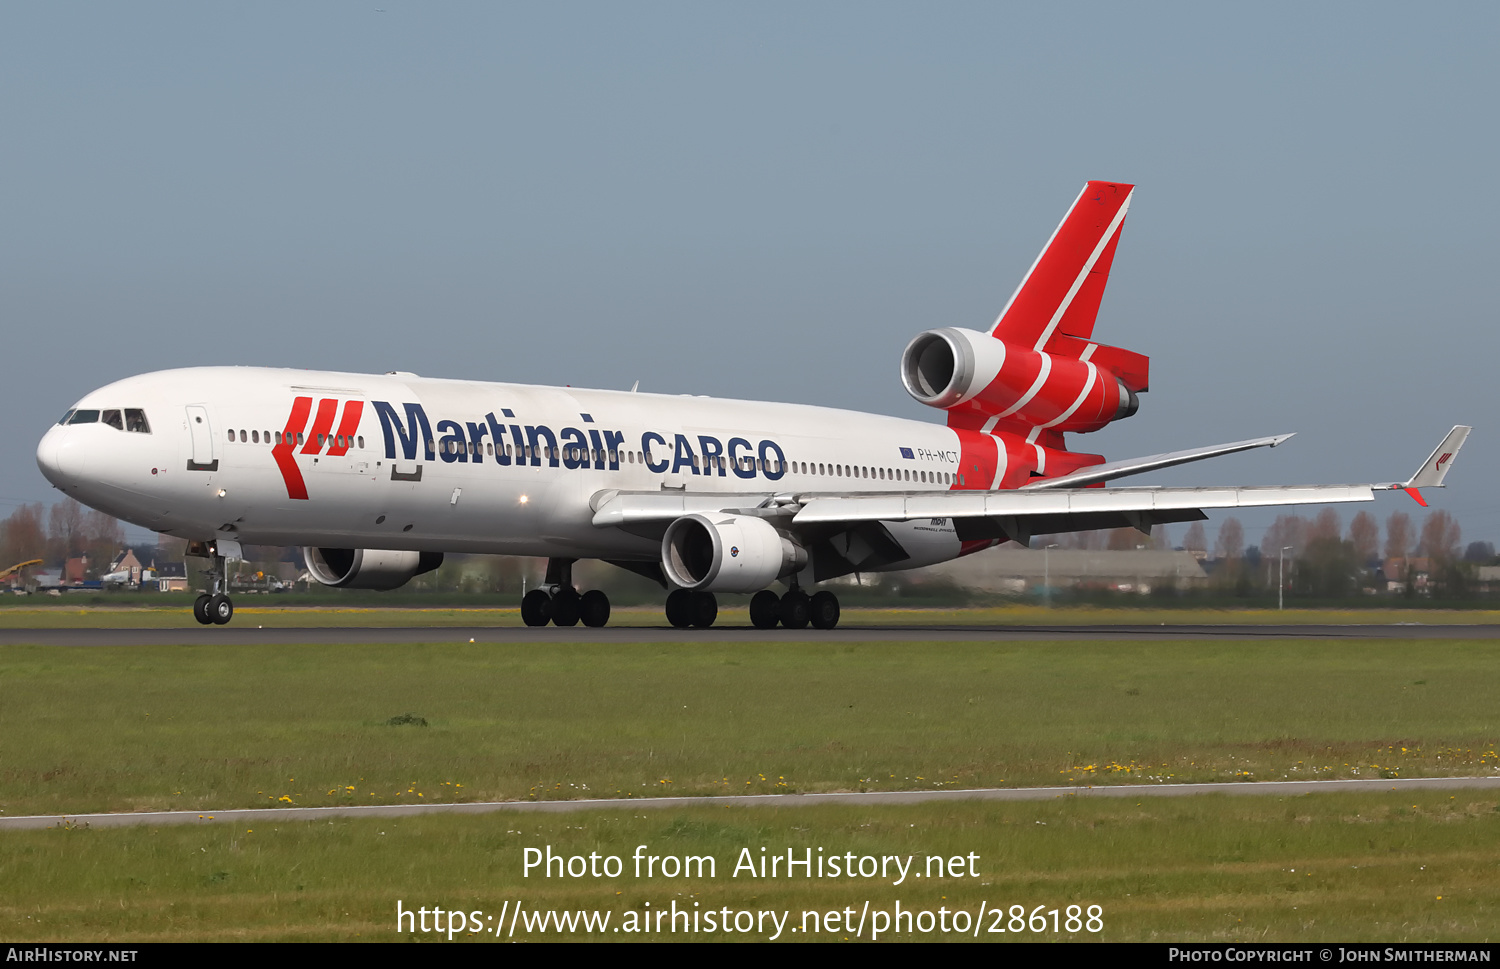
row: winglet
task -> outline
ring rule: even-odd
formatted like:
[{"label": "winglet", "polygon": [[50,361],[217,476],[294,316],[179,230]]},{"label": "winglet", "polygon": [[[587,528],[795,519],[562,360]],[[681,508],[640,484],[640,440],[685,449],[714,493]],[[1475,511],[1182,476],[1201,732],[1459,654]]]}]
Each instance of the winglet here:
[{"label": "winglet", "polygon": [[1459,425],[1452,428],[1438,446],[1406,482],[1387,485],[1390,490],[1404,490],[1425,508],[1427,503],[1421,496],[1418,489],[1430,487],[1443,487],[1443,481],[1472,428],[1468,426]]}]

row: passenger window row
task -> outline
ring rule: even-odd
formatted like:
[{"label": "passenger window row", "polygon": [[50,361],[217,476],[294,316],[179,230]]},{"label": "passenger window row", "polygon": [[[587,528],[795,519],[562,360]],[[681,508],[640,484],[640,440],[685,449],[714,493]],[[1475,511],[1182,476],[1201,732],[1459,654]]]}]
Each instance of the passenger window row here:
[{"label": "passenger window row", "polygon": [[952,473],[907,469],[899,469],[800,462],[791,462],[794,472],[800,466],[803,472],[821,476],[849,477],[931,484],[941,484],[950,485],[954,483],[964,484],[963,475],[956,476]]},{"label": "passenger window row", "polygon": [[[769,471],[773,473],[789,469],[793,473],[821,476],[848,477],[930,484],[965,484],[963,476],[945,472],[794,461],[784,463],[750,457],[737,459],[737,466],[743,470]],[[729,463],[728,458],[721,456],[701,459],[694,456],[693,467],[727,470]],[[651,453],[627,452],[632,462],[648,463],[652,457]]]},{"label": "passenger window row", "polygon": [[[787,470],[808,475],[865,478],[926,484],[966,484],[963,476],[945,472],[792,461],[785,463],[748,457],[737,460],[738,466],[744,470],[769,471],[773,473]],[[650,452],[599,451],[594,449],[537,447],[524,446],[519,449],[523,460],[532,459],[534,450],[538,457],[545,459],[559,458],[597,462],[606,455],[611,463],[647,464],[652,458]],[[730,460],[723,455],[707,458],[693,457],[693,469],[711,469],[728,470]],[[478,445],[471,443],[465,447],[454,440],[444,443],[445,453],[457,454],[461,449],[470,454],[478,453]],[[427,449],[429,457],[434,456],[436,446],[429,440]],[[483,449],[486,454],[494,454],[493,444],[484,444]],[[505,446],[502,451],[508,456],[514,452],[511,446]]]},{"label": "passenger window row", "polygon": [[102,423],[119,430],[136,433],[150,433],[149,424],[142,409],[128,408],[126,409],[72,409],[65,413],[58,423],[64,425]]},{"label": "passenger window row", "polygon": [[[227,432],[229,442],[282,445],[284,442],[296,446],[304,445],[304,434],[299,432],[294,435],[290,433],[239,429],[232,429]],[[363,449],[365,445],[363,435],[330,435],[320,434],[316,436],[318,447],[331,446]]]}]

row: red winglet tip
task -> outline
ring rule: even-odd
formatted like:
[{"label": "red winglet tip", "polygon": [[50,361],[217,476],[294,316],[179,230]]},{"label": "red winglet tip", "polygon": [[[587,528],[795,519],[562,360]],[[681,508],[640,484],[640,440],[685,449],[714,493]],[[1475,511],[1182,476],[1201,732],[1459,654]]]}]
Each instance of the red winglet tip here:
[{"label": "red winglet tip", "polygon": [[1417,489],[1413,488],[1402,489],[1413,498],[1417,503],[1423,507],[1428,507],[1428,503],[1424,500]]}]

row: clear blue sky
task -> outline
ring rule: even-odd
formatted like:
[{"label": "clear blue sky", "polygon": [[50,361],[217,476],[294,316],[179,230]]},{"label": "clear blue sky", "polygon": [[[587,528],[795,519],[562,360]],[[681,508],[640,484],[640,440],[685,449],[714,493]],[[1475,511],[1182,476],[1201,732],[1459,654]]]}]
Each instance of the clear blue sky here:
[{"label": "clear blue sky", "polygon": [[[52,500],[33,462],[35,443],[55,416],[91,388],[132,373],[195,364],[281,365],[626,388],[791,400],[939,420],[901,391],[895,363],[907,339],[929,326],[989,324],[1087,178],[1139,184],[1095,336],[1152,356],[1153,387],[1135,418],[1074,443],[1116,458],[1295,429],[1291,444],[1154,479],[1181,483],[1366,481],[1404,477],[1454,422],[1477,427],[1437,506],[1456,513],[1469,539],[1500,540],[1493,399],[1497,351],[1496,93],[1500,91],[1500,8],[1492,4],[1079,5],[997,4],[427,4],[378,1],[310,4],[8,4],[0,7],[0,303],[7,418],[0,428],[0,500]],[[1376,515],[1417,507],[1387,496]]]}]

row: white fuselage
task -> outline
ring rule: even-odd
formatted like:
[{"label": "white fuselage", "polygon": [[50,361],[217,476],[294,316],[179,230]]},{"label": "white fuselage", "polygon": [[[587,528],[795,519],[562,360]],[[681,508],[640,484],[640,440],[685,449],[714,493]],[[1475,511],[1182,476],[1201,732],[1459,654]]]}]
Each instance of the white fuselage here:
[{"label": "white fuselage", "polygon": [[[242,543],[640,560],[659,557],[659,538],[592,522],[598,503],[612,491],[775,496],[827,493],[947,491],[961,470],[959,437],[944,426],[820,407],[710,398],[421,378],[410,374],[367,375],[280,369],[228,367],[174,370],[131,377],[91,392],[74,406],[84,422],[53,426],[38,447],[38,465],[53,484],[79,501],[146,528],[193,540],[231,538]],[[956,557],[961,547],[949,521],[892,524],[893,534],[910,556],[903,569]],[[148,430],[117,426],[126,409],[144,414]]]}]

